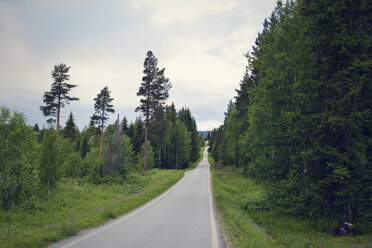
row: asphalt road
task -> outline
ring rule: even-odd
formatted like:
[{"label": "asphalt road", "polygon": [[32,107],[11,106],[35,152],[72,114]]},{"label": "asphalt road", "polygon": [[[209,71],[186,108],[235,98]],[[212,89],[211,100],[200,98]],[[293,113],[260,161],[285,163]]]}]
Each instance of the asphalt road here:
[{"label": "asphalt road", "polygon": [[216,219],[211,192],[210,173],[206,149],[203,155],[203,159],[195,170],[187,172],[183,179],[162,195],[139,208],[99,227],[83,231],[73,238],[67,239],[55,244],[49,247],[124,247],[129,248],[133,247],[170,248],[182,247],[189,248],[213,248],[223,246],[221,237]]}]

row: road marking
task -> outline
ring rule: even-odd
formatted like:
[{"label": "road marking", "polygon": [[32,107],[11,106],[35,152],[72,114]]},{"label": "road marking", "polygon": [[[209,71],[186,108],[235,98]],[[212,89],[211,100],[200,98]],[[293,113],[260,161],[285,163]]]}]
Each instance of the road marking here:
[{"label": "road marking", "polygon": [[147,203],[146,203],[140,207],[135,210],[132,210],[132,212],[127,213],[128,215],[112,223],[86,235],[61,247],[62,248],[67,248],[72,246],[95,235],[116,225],[130,218],[135,215],[151,206],[158,201],[175,189],[184,179],[187,174],[192,171],[187,171],[186,173],[185,171],[183,178],[175,184],[169,189],[161,195]]},{"label": "road marking", "polygon": [[209,193],[210,211],[210,216],[211,234],[211,247],[214,248],[218,248],[218,243],[216,226],[214,212],[212,201],[213,197],[211,187],[211,172],[209,169],[208,174],[208,187]]}]

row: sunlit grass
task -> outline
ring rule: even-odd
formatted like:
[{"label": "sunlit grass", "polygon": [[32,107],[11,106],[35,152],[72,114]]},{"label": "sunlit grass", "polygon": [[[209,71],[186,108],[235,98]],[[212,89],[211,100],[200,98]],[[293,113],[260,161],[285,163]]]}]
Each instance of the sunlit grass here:
[{"label": "sunlit grass", "polygon": [[184,170],[161,170],[155,169],[142,174],[130,174],[123,184],[116,184],[112,183],[97,185],[85,182],[78,179],[63,179],[58,185],[57,190],[51,195],[50,199],[46,198],[35,203],[31,210],[26,210],[19,208],[14,208],[8,212],[4,212],[0,209],[0,247],[42,247],[75,234],[79,231],[88,228],[96,226],[130,211],[140,206],[164,192],[172,185],[178,181],[184,174]]},{"label": "sunlit grass", "polygon": [[[372,237],[367,235],[339,237],[332,234],[335,225],[334,220],[327,219],[321,220],[313,220],[304,219],[286,214],[284,210],[278,207],[274,208],[270,207],[266,199],[264,190],[252,180],[244,176],[241,169],[237,169],[232,167],[220,167],[212,166],[213,178],[213,192],[217,209],[221,220],[224,231],[228,238],[228,242],[233,247],[289,247],[293,248],[318,247],[372,247]],[[213,160],[209,157],[210,163],[213,164]]]}]

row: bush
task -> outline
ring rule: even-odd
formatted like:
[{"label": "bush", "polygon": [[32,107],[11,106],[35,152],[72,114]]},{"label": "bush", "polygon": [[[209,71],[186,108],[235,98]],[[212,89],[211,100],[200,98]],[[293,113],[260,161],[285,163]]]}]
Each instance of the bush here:
[{"label": "bush", "polygon": [[65,160],[63,165],[65,177],[78,177],[80,174],[81,169],[82,165],[81,157],[80,153],[76,152],[75,152],[68,154]]},{"label": "bush", "polygon": [[91,151],[87,153],[86,157],[83,164],[82,176],[87,176],[88,180],[91,182],[96,183],[100,183],[101,179],[103,175],[103,161],[99,156],[99,148],[97,147],[93,147],[95,148],[91,148]]}]

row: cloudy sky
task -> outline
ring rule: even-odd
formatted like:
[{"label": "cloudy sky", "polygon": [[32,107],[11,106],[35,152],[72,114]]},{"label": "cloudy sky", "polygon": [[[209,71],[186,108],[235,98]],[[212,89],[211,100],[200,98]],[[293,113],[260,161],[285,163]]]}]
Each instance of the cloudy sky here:
[{"label": "cloudy sky", "polygon": [[105,85],[112,91],[113,102],[116,113],[109,118],[112,123],[119,112],[121,119],[124,115],[130,120],[134,120],[139,114],[134,111],[140,100],[136,94],[141,82],[144,61],[147,51],[151,50],[158,59],[158,67],[166,67],[165,73],[173,85],[168,103],[174,102],[178,109],[184,106],[189,107],[197,122],[198,130],[210,130],[222,123],[228,101],[233,97],[245,70],[246,61],[243,53],[250,51],[258,32],[262,31],[264,18],[268,17],[276,5],[276,0],[104,0],[0,0],[0,105],[25,113],[29,123],[47,127],[46,121],[38,107],[43,105],[42,98],[45,91],[49,91],[52,83],[51,72],[55,64],[64,63],[70,66],[70,82],[79,85],[71,91],[71,95],[80,98],[80,102],[73,102],[63,109],[61,124],[65,123],[69,113],[73,112],[77,125],[82,128],[89,123],[89,119],[93,112],[93,99]]}]

